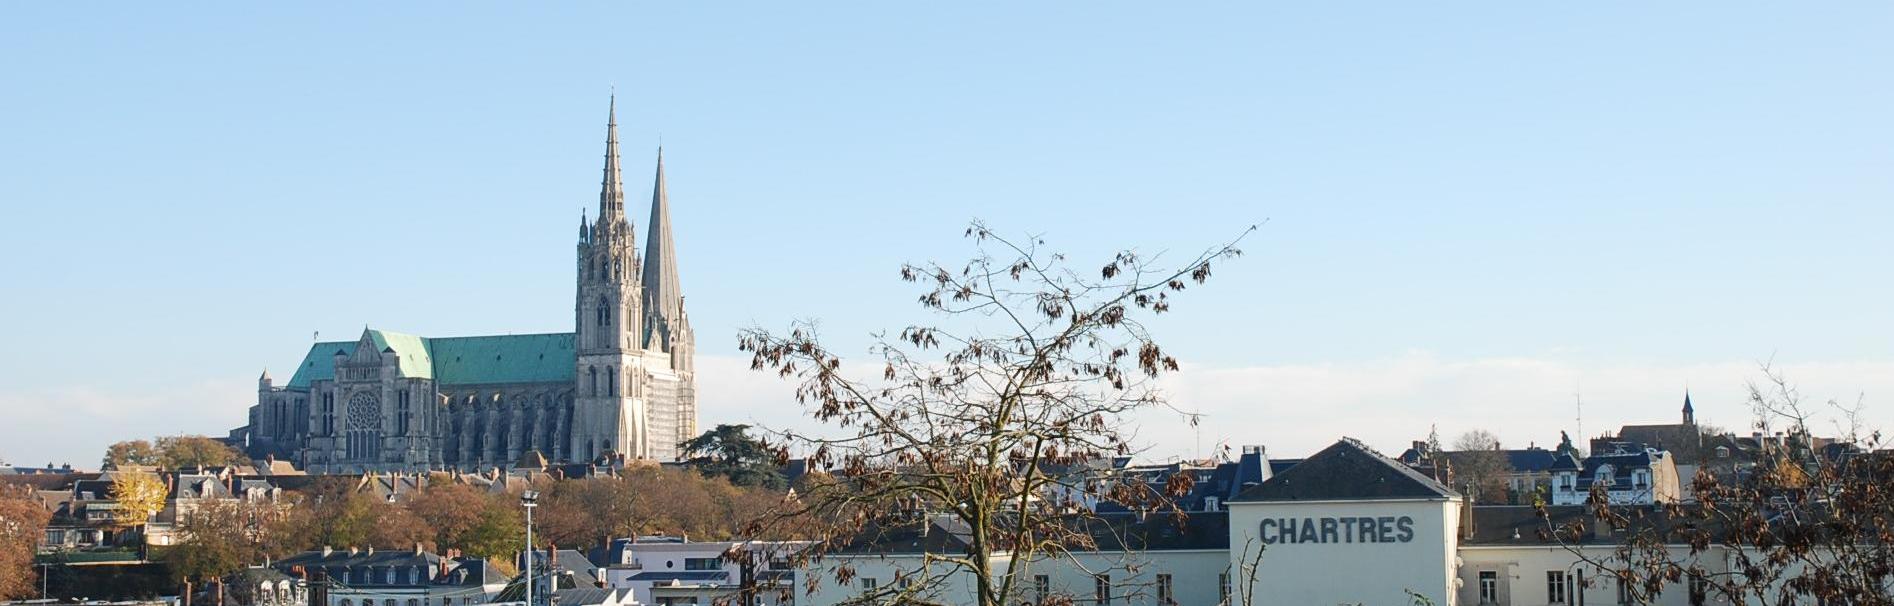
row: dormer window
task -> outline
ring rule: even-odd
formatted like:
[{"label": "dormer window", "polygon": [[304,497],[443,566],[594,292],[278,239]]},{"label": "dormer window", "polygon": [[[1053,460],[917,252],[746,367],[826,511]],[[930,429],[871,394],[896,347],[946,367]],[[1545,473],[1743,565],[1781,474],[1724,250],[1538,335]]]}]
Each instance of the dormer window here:
[{"label": "dormer window", "polygon": [[1609,486],[1613,484],[1613,468],[1609,465],[1602,465],[1595,471],[1594,483]]}]

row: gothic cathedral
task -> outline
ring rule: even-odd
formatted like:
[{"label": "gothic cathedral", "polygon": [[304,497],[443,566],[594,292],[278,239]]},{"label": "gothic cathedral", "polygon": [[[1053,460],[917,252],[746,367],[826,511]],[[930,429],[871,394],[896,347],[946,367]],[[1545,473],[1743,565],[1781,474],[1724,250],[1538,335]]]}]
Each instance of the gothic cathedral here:
[{"label": "gothic cathedral", "polygon": [[290,460],[312,473],[349,473],[372,470],[479,469],[508,466],[536,451],[551,462],[577,462],[617,456],[668,461],[678,458],[678,443],[697,435],[693,336],[679,282],[662,155],[659,149],[644,255],[638,256],[635,230],[625,211],[614,102],[608,116],[606,151],[597,220],[580,220],[574,333],[430,338],[367,328],[356,341],[315,343],[286,385],[277,386],[267,371],[259,380],[258,401],[249,411],[249,425],[231,433],[252,457]]}]

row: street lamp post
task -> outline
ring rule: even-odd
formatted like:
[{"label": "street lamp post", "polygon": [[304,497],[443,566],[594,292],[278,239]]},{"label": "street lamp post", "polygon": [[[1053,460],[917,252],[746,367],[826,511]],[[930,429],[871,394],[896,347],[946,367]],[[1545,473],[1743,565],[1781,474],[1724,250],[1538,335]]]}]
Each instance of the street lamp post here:
[{"label": "street lamp post", "polygon": [[525,509],[526,529],[526,539],[524,564],[525,568],[525,598],[526,606],[535,606],[533,592],[535,581],[534,568],[535,570],[533,539],[532,540],[533,526],[532,515],[538,495],[538,491],[528,490],[522,494],[522,504]]}]

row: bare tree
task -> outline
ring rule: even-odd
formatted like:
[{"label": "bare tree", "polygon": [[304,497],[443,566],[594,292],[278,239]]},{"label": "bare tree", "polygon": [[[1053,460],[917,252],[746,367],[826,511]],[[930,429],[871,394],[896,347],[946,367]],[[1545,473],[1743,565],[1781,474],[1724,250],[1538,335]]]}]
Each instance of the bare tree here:
[{"label": "bare tree", "polygon": [[1500,442],[1495,433],[1482,429],[1473,429],[1462,434],[1454,440],[1454,450],[1445,454],[1451,464],[1453,487],[1466,491],[1478,504],[1505,504],[1510,502],[1508,480],[1513,472],[1509,458],[1500,448]]},{"label": "bare tree", "polygon": [[[798,322],[784,335],[751,328],[740,335],[740,348],[753,354],[752,367],[799,381],[797,400],[836,433],[784,432],[783,445],[806,449],[816,466],[833,469],[836,481],[810,484],[794,502],[754,528],[758,531],[791,520],[824,522],[797,530],[817,542],[802,558],[817,558],[874,533],[927,525],[938,516],[965,529],[964,547],[953,553],[928,553],[907,580],[861,596],[865,603],[923,603],[942,580],[961,574],[980,606],[1020,603],[1032,563],[1063,558],[1098,546],[1087,505],[1105,500],[1151,510],[1190,489],[1188,477],[1179,476],[1150,491],[1127,482],[1071,483],[1060,473],[1133,452],[1124,423],[1127,414],[1168,405],[1154,379],[1180,367],[1147,330],[1144,319],[1171,311],[1177,294],[1210,278],[1212,262],[1237,256],[1236,240],[1210,248],[1171,270],[1136,252],[1121,252],[1097,270],[1077,271],[1039,239],[1009,240],[976,221],[966,232],[978,251],[965,265],[907,264],[899,276],[922,287],[919,304],[939,317],[939,323],[908,326],[891,339],[879,334],[871,351],[880,366],[880,381],[862,378],[822,344],[813,323]],[[832,575],[845,586],[854,573],[845,563]]]},{"label": "bare tree", "polygon": [[[1561,524],[1547,523],[1548,531],[1584,562],[1609,573],[1605,578],[1621,583],[1627,595],[1641,603],[1669,591],[1686,590],[1695,604],[1707,599],[1764,605],[1822,603],[1870,605],[1894,605],[1894,493],[1886,489],[1894,479],[1894,458],[1875,450],[1882,445],[1880,433],[1865,428],[1860,401],[1848,406],[1832,400],[1822,407],[1839,413],[1841,433],[1834,439],[1815,438],[1808,428],[1817,410],[1778,369],[1764,362],[1761,380],[1749,384],[1749,402],[1762,437],[1739,465],[1720,472],[1701,471],[1691,484],[1694,500],[1651,507],[1613,507],[1598,488],[1587,506],[1590,514]],[[1587,531],[1586,524],[1606,526],[1620,539],[1604,554],[1573,547]],[[1766,431],[1784,427],[1782,435]],[[1551,519],[1541,507],[1541,518]]]}]

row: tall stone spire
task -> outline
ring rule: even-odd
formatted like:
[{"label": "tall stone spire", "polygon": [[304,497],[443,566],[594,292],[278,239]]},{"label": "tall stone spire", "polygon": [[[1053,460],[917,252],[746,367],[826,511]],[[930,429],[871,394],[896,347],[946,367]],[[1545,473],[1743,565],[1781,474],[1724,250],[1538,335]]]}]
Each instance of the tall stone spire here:
[{"label": "tall stone spire", "polygon": [[608,111],[608,135],[606,145],[606,151],[600,197],[600,223],[608,225],[616,223],[624,217],[624,188],[621,176],[617,127],[615,117],[615,93],[611,99]]},{"label": "tall stone spire", "polygon": [[645,308],[651,315],[662,319],[662,326],[654,325],[648,328],[654,331],[662,330],[668,333],[676,326],[682,313],[682,298],[676,263],[676,256],[668,210],[668,198],[661,146],[658,151],[657,167],[654,185],[648,236],[643,268],[643,291]]}]

